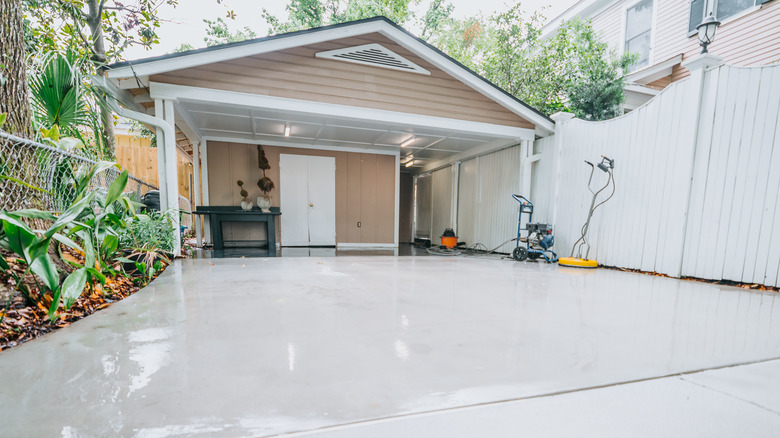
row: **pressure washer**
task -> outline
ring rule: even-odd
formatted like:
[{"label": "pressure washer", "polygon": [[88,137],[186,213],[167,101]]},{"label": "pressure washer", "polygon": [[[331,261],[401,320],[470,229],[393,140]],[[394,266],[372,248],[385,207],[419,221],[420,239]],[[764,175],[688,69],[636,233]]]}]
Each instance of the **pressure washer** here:
[{"label": "pressure washer", "polygon": [[[615,185],[613,173],[614,165],[614,160],[602,155],[602,161],[596,165],[586,160],[585,163],[591,167],[591,171],[588,183],[588,189],[593,195],[592,200],[586,222],[581,229],[581,236],[573,245],[570,257],[563,257],[558,260],[559,265],[571,267],[591,268],[595,268],[599,265],[597,261],[588,259],[590,248],[590,243],[587,238],[591,219],[595,210],[612,198],[615,192]],[[591,185],[596,167],[608,174],[607,183],[596,192]],[[597,196],[606,189],[611,183],[613,192],[605,199],[596,205]],[[584,259],[582,256],[582,249],[585,248]],[[578,256],[574,256],[576,250]]]},{"label": "pressure washer", "polygon": [[[534,261],[542,257],[546,262],[551,263],[557,261],[557,254],[551,250],[554,243],[553,228],[551,224],[543,223],[532,223],[533,213],[534,207],[530,200],[520,195],[513,194],[512,197],[520,203],[518,219],[518,227],[516,241],[516,246],[512,253],[513,259],[520,261],[529,260]],[[523,214],[528,214],[528,221],[524,228],[522,225]],[[524,230],[527,234],[524,239],[522,236]],[[524,240],[525,245],[520,244]]]}]

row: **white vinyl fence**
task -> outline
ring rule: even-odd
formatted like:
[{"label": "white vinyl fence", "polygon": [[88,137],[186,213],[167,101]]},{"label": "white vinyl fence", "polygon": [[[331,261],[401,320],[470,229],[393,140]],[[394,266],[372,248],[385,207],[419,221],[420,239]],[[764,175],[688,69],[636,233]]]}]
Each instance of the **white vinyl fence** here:
[{"label": "white vinyl fence", "polygon": [[[591,198],[586,186],[590,170],[583,160],[598,163],[602,154],[615,159],[615,179],[617,190],[614,198],[597,210],[592,221],[590,238],[592,245],[590,256],[604,265],[682,276],[780,286],[780,199],[780,66],[743,68],[724,65],[707,71],[701,76],[673,84],[647,104],[619,118],[602,122],[591,122],[575,119],[557,121],[555,136],[536,141],[535,152],[543,156],[534,169],[532,199],[537,207],[538,219],[554,223],[558,255],[568,255],[586,217]],[[593,186],[603,186],[606,175],[596,168]]]}]

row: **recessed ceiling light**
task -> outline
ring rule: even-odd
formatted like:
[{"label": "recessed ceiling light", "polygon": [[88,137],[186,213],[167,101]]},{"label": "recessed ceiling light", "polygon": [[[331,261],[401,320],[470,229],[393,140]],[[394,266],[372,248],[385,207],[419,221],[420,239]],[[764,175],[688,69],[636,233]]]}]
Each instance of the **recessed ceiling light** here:
[{"label": "recessed ceiling light", "polygon": [[290,125],[288,124],[285,125],[284,135],[285,137],[289,137],[290,135]]},{"label": "recessed ceiling light", "polygon": [[400,144],[400,147],[403,148],[411,144],[415,141],[415,137],[411,137],[411,138],[407,140]]},{"label": "recessed ceiling light", "polygon": [[406,169],[407,168],[413,166],[415,163],[415,161],[413,160],[411,160],[409,161],[405,164]]}]

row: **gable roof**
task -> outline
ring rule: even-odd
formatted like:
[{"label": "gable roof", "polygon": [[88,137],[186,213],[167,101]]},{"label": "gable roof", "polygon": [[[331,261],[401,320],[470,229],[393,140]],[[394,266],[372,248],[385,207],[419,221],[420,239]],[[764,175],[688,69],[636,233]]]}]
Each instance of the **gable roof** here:
[{"label": "gable roof", "polygon": [[295,47],[303,45],[375,32],[381,33],[427,61],[435,65],[467,85],[513,112],[535,124],[538,129],[550,133],[554,130],[554,123],[550,118],[481,76],[469,69],[434,46],[417,37],[385,17],[380,16],[372,18],[231,43],[132,61],[119,62],[108,66],[106,75],[110,79],[130,78],[158,74],[223,61]]}]

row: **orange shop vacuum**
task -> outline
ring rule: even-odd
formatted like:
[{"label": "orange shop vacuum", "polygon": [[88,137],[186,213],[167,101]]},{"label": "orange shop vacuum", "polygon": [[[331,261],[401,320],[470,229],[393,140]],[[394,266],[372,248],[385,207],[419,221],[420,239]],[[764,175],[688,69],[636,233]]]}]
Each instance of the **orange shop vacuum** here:
[{"label": "orange shop vacuum", "polygon": [[446,228],[444,232],[440,237],[441,241],[441,246],[447,249],[452,249],[458,246],[458,240],[457,242],[458,237],[455,235],[454,230],[450,228]]}]

